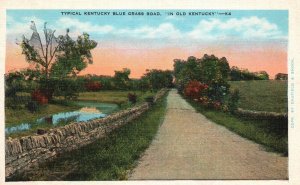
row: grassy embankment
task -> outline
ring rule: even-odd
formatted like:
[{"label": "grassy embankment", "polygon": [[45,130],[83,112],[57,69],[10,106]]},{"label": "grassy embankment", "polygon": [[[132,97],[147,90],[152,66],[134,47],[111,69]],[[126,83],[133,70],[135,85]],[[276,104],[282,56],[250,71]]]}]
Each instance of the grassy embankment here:
[{"label": "grassy embankment", "polygon": [[[244,137],[263,145],[266,149],[287,155],[288,151],[288,124],[286,121],[266,120],[252,120],[241,118],[231,114],[205,108],[198,104],[190,100],[188,100],[195,109],[205,115],[209,119],[218,124],[222,125]],[[231,86],[239,89],[241,98],[240,101],[240,107],[245,109],[265,111],[284,111],[287,106],[287,87],[286,82],[280,81],[250,81],[246,82],[230,82]]]},{"label": "grassy embankment", "polygon": [[106,137],[86,146],[74,151],[63,154],[53,161],[44,164],[40,166],[35,170],[30,171],[25,174],[20,174],[12,180],[123,180],[128,178],[128,174],[134,167],[140,156],[149,146],[164,118],[166,107],[166,96],[164,96],[148,111],[136,120],[114,131]]},{"label": "grassy embankment", "polygon": [[[56,100],[53,102],[46,105],[41,106],[37,112],[32,113],[25,108],[25,103],[30,99],[30,95],[27,93],[19,93],[18,96],[21,105],[18,109],[6,108],[5,111],[5,126],[13,126],[17,125],[21,123],[34,123],[37,119],[57,113],[63,112],[67,112],[77,110],[80,108],[79,106],[71,103],[72,102]],[[98,92],[84,92],[79,94],[78,101],[94,101],[106,103],[114,103],[119,105],[120,109],[124,109],[132,106],[127,97],[128,93],[134,91],[102,91]],[[13,137],[24,136],[30,134],[35,133],[37,128],[41,128],[46,129],[53,128],[53,125],[49,124],[36,124],[31,127],[31,129],[26,131],[9,135],[9,137]],[[144,92],[136,91],[137,97],[137,103],[144,101],[144,98],[151,95],[155,93],[148,92]],[[57,126],[61,126],[68,123],[58,123]]]}]

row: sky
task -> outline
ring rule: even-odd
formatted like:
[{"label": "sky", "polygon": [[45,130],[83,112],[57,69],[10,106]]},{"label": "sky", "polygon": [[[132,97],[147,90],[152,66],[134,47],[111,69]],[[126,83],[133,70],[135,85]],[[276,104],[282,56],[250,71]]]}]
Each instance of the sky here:
[{"label": "sky", "polygon": [[[190,55],[200,58],[205,54],[213,54],[219,58],[226,57],[230,66],[236,66],[254,71],[267,71],[273,79],[278,72],[287,73],[288,20],[288,11],[282,10],[185,10],[7,10],[6,14],[7,18],[6,29],[7,42],[6,53],[6,72],[23,69],[29,66],[22,54],[20,47],[16,43],[22,40],[23,35],[29,39],[31,35],[30,22],[34,21],[38,30],[42,36],[44,23],[47,22],[47,27],[56,30],[55,36],[66,34],[66,29],[70,28],[70,36],[75,38],[84,32],[88,33],[92,39],[98,43],[97,47],[92,51],[94,62],[79,74],[113,75],[115,70],[130,68],[132,78],[137,78],[144,74],[147,69],[173,69],[173,59],[187,59]],[[94,11],[100,14],[92,15]],[[156,15],[146,15],[151,13]]]}]

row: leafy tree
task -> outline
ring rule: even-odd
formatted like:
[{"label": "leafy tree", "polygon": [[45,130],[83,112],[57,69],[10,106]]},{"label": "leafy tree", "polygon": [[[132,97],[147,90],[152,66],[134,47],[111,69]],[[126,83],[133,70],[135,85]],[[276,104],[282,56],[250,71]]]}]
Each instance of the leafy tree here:
[{"label": "leafy tree", "polygon": [[114,83],[117,89],[121,89],[123,90],[128,89],[129,85],[129,80],[130,82],[129,76],[131,72],[130,69],[126,68],[122,68],[124,69],[120,71],[115,71],[114,79]]},{"label": "leafy tree", "polygon": [[151,69],[152,70],[147,70],[142,79],[144,79],[144,81],[148,80],[150,87],[153,90],[157,90],[166,87],[168,88],[173,86],[173,72],[169,70],[165,70]]},{"label": "leafy tree", "polygon": [[[30,28],[33,32],[30,39],[29,39],[24,36],[20,44],[21,48],[27,62],[30,63],[36,72],[36,78],[39,82],[42,90],[47,96],[51,100],[54,91],[59,91],[61,88],[55,83],[57,79],[63,80],[70,77],[75,76],[89,64],[93,62],[91,53],[90,51],[96,47],[97,43],[94,41],[89,39],[89,35],[86,33],[81,34],[83,35],[78,36],[77,40],[73,40],[69,35],[69,28],[65,35],[61,35],[57,37],[54,35],[55,31],[48,28],[46,22],[44,25],[44,36],[44,42],[42,42],[41,36],[37,30],[34,22],[32,20]],[[73,85],[71,89],[74,89]]]},{"label": "leafy tree", "polygon": [[218,79],[222,79],[227,80],[229,75],[230,69],[227,59],[224,57],[223,57],[220,59],[216,57],[213,55],[210,56],[206,54],[200,59],[200,72],[201,76],[200,79],[201,81],[206,83],[209,84],[214,80]]},{"label": "leafy tree", "polygon": [[201,58],[199,59],[197,58],[192,56],[188,57],[187,61],[181,60],[178,59],[174,60],[174,74],[176,79],[176,83],[178,88],[180,92],[183,92],[183,90],[187,84],[191,81],[195,80],[210,85],[210,84],[217,85],[215,82],[219,82],[225,85],[229,75],[230,70],[228,62],[226,58],[224,57],[220,59],[216,57],[213,55],[210,56],[206,54]]},{"label": "leafy tree", "polygon": [[89,35],[86,33],[84,33],[78,37],[76,41],[72,39],[69,35],[69,28],[65,35],[61,35],[57,37],[54,36],[55,30],[48,29],[46,22],[44,25],[44,32],[45,44],[43,44],[41,37],[37,30],[34,22],[32,20],[31,27],[33,31],[32,35],[30,39],[27,39],[24,35],[22,41],[20,45],[27,61],[34,66],[36,70],[40,71],[43,77],[50,78],[52,75],[60,78],[65,77],[71,74],[76,74],[85,68],[87,64],[93,62],[91,53],[90,51],[96,47],[97,43],[94,41],[89,39]]},{"label": "leafy tree", "polygon": [[94,41],[89,39],[89,35],[87,33],[83,33],[83,35],[78,36],[77,40],[76,41],[72,40],[72,39],[68,34],[69,31],[67,29],[67,34],[64,36],[59,36],[58,39],[59,46],[58,49],[59,54],[57,54],[56,62],[52,65],[51,72],[51,74],[55,76],[55,77],[59,77],[61,78],[69,76],[75,76],[82,70],[86,68],[88,64],[92,64],[93,63],[92,56],[90,52],[90,50],[94,49],[97,45],[98,44]]},{"label": "leafy tree", "polygon": [[260,72],[255,72],[254,74],[257,80],[269,80],[269,74],[265,71],[258,71]]},{"label": "leafy tree", "polygon": [[188,61],[176,59],[174,61],[174,72],[175,80],[177,87],[180,92],[183,92],[184,86],[193,80],[200,80],[200,76],[201,76],[199,59],[196,58],[192,56],[191,56],[186,60]]}]

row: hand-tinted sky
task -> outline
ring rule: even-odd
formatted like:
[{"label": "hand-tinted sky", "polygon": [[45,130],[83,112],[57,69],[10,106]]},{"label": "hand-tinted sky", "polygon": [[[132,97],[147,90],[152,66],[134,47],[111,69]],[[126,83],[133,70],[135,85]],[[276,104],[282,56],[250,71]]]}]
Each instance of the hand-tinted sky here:
[{"label": "hand-tinted sky", "polygon": [[[62,15],[61,12],[68,12],[64,10],[7,10],[7,51],[6,72],[28,66],[21,54],[19,46],[15,44],[17,40],[21,40],[22,34],[29,38],[31,34],[30,21],[35,21],[38,30],[42,31],[45,21],[49,28],[56,30],[56,35],[64,34],[66,29],[70,27],[70,34],[74,37],[84,32],[90,34],[91,38],[98,42],[97,48],[93,50],[94,63],[84,70],[82,74],[91,73],[98,74],[113,75],[114,71],[127,67],[131,69],[133,77],[139,77],[148,69],[158,68],[167,69],[172,69],[173,59],[178,58],[185,59],[191,55],[201,58],[205,53],[227,58],[231,66],[235,65],[242,68],[247,68],[252,71],[266,70],[272,76],[279,72],[287,72],[287,48],[288,26],[288,11],[259,11],[185,10],[159,10],[161,16],[147,16],[146,12],[156,12],[158,11],[144,10],[77,10],[82,15]],[[189,12],[231,12],[231,15],[188,15]],[[87,12],[110,12],[109,15],[83,15]],[[128,15],[130,12],[143,12],[145,15]],[[113,11],[119,14],[125,13],[125,15],[113,15]],[[174,12],[173,16],[168,15],[168,12]]]}]

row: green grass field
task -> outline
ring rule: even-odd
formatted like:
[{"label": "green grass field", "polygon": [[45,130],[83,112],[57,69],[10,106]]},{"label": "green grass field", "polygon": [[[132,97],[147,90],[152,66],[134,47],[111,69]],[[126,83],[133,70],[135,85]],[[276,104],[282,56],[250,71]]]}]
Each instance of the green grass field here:
[{"label": "green grass field", "polygon": [[251,110],[261,111],[276,112],[288,112],[288,105],[287,90],[288,86],[287,81],[271,80],[266,81],[230,81],[231,88],[235,88],[239,89],[240,93],[240,102],[239,107],[244,109]]},{"label": "green grass field", "polygon": [[106,138],[101,139],[91,144],[74,151],[65,153],[59,156],[54,161],[46,163],[34,169],[27,171],[26,174],[18,174],[10,180],[14,181],[27,180],[73,180],[123,180],[127,179],[128,172],[133,169],[140,156],[148,147],[156,134],[159,127],[163,121],[166,110],[166,96],[157,101],[155,105],[148,111],[140,117],[134,121],[109,134]]}]

